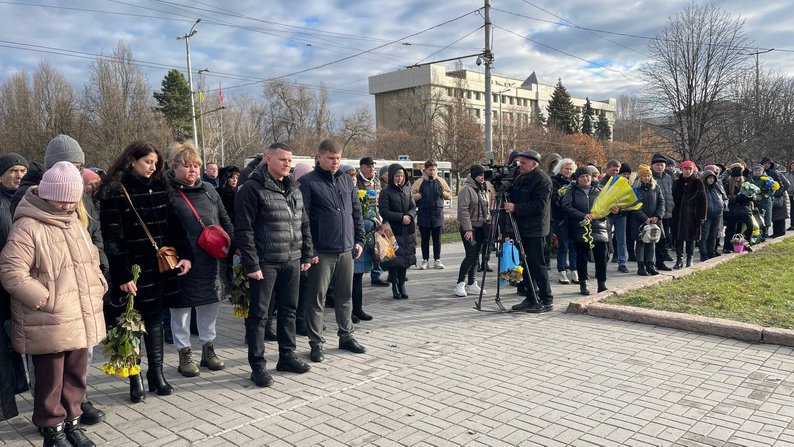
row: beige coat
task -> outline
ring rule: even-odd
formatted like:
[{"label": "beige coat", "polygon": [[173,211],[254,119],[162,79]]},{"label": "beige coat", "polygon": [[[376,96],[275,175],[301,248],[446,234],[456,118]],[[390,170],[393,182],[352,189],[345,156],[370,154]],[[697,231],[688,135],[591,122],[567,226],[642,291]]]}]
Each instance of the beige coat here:
[{"label": "beige coat", "polygon": [[489,213],[491,200],[489,191],[485,188],[480,188],[474,179],[469,175],[464,182],[464,186],[458,197],[458,204],[457,215],[461,230],[465,232],[473,229],[473,227],[482,227],[485,222],[490,220],[490,215]]},{"label": "beige coat", "polygon": [[14,225],[0,257],[0,281],[11,297],[12,345],[17,352],[28,354],[46,354],[70,351],[94,346],[105,337],[105,325],[102,310],[102,298],[107,289],[107,284],[100,270],[98,252],[85,228],[81,225],[76,213],[59,213],[46,201],[38,197],[36,187],[28,190],[15,212]]}]

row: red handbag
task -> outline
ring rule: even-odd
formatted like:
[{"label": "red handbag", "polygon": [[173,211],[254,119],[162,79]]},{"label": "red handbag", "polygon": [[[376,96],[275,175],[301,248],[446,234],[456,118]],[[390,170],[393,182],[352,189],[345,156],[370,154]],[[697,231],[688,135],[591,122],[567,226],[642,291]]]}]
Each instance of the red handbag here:
[{"label": "red handbag", "polygon": [[177,189],[189,206],[197,220],[203,229],[196,243],[206,252],[216,259],[225,259],[228,255],[231,243],[230,237],[221,226],[215,225],[205,226],[193,205],[186,195],[181,189]]}]

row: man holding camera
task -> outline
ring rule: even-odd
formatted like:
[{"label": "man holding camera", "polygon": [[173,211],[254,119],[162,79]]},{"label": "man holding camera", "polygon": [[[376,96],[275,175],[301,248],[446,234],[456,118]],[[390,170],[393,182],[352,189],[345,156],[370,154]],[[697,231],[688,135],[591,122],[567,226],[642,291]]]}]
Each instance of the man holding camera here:
[{"label": "man holding camera", "polygon": [[[553,299],[548,278],[548,272],[544,258],[545,235],[549,233],[550,198],[552,189],[552,182],[548,175],[538,169],[541,157],[537,151],[528,150],[518,154],[515,160],[517,164],[516,176],[509,190],[509,200],[504,203],[505,212],[512,213],[515,218],[526,257],[526,268],[523,273],[523,282],[527,292],[525,300],[511,307],[515,311],[525,311],[533,313],[547,312],[553,310]],[[531,288],[533,280],[538,290],[537,300]]]}]

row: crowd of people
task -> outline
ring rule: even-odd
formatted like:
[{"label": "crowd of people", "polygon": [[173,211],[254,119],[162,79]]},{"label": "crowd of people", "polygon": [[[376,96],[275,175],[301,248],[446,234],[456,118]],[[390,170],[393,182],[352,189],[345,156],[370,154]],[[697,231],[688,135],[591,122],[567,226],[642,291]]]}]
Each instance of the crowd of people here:
[{"label": "crowd of people", "polygon": [[[144,324],[146,387],[139,367],[129,374],[130,402],[143,402],[149,392],[165,397],[175,392],[163,373],[166,345],[172,343],[179,358],[178,373],[187,378],[226,368],[215,350],[216,324],[221,302],[231,296],[235,268],[241,269],[249,285],[249,304],[244,326],[252,383],[262,388],[274,384],[265,359],[265,340],[278,342],[278,371],[302,374],[312,369],[297,353],[296,336],[307,336],[311,363],[324,361],[324,308],[334,308],[339,349],[359,355],[367,350],[355,337],[355,324],[375,318],[365,311],[364,275],[369,273],[371,287],[390,286],[394,300],[409,300],[408,269],[443,269],[441,240],[445,202],[453,193],[432,159],[425,162],[421,178],[411,182],[410,171],[399,164],[377,167],[372,157],[361,158],[358,168],[341,164],[342,148],[335,140],[325,140],[318,145],[314,166],[292,162],[292,149],[285,143],[273,143],[246,167],[203,165],[201,153],[190,142],[173,144],[165,151],[147,142],[131,142],[107,170],[85,167],[85,155],[78,141],[60,134],[47,145],[41,165],[12,152],[0,156],[0,322],[0,407],[3,419],[16,416],[15,394],[30,390],[35,398],[32,420],[45,439],[45,446],[94,445],[83,427],[103,421],[105,416],[86,397],[87,369],[96,346],[115,324],[130,294]],[[700,167],[688,160],[677,165],[659,153],[633,171],[630,165],[611,159],[603,170],[552,154],[543,169],[539,152],[530,150],[511,153],[509,181],[495,187],[486,180],[488,168],[473,164],[458,194],[457,217],[465,253],[452,294],[462,297],[486,292],[476,280],[475,271],[492,270],[487,261],[496,234],[521,242],[524,257],[516,292],[524,297],[512,310],[538,313],[553,310],[550,255],[555,251],[560,285],[579,284],[580,294],[589,295],[589,263],[593,263],[598,292],[607,290],[607,266],[610,254],[620,273],[632,273],[629,262],[637,262],[636,274],[645,276],[668,270],[691,266],[696,245],[702,261],[733,249],[738,234],[747,251],[756,241],[785,234],[785,220],[794,217],[794,160],[782,174],[768,156],[752,167],[741,162]],[[607,217],[593,215],[593,205],[611,180],[623,176],[642,201],[641,209],[610,208]],[[496,231],[492,226],[498,188],[504,198],[501,211],[513,217],[514,227]],[[386,227],[393,236],[395,252],[386,258],[375,248]],[[206,240],[208,231],[225,234],[228,244],[219,255]],[[176,252],[178,259],[164,270],[160,253],[165,247]],[[194,361],[191,335],[197,335],[202,350]],[[417,256],[417,238],[421,245],[421,261]]]}]

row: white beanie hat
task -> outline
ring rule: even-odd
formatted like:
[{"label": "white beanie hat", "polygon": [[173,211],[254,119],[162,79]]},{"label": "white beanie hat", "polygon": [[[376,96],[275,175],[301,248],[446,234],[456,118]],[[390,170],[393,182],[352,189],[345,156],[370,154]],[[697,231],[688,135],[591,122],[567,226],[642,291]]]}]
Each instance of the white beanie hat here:
[{"label": "white beanie hat", "polygon": [[82,177],[79,171],[71,162],[62,161],[56,163],[44,173],[41,181],[38,187],[38,194],[40,198],[51,201],[59,202],[76,203],[80,201],[83,195],[84,187]]}]

